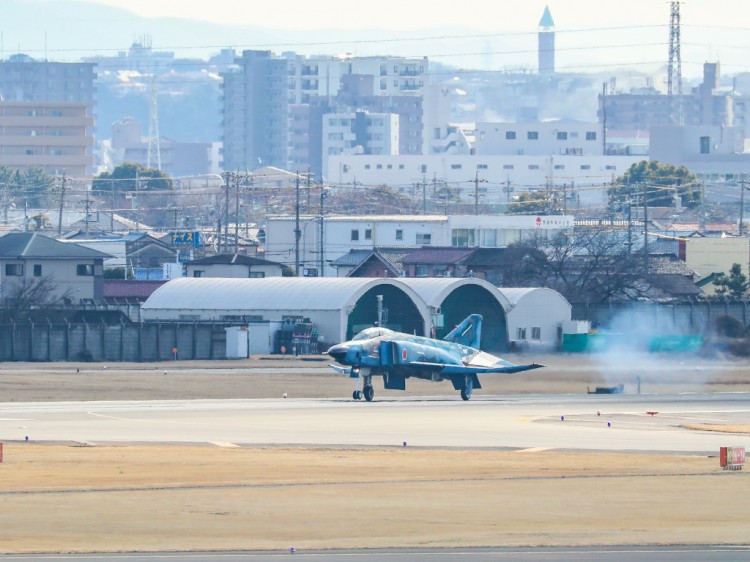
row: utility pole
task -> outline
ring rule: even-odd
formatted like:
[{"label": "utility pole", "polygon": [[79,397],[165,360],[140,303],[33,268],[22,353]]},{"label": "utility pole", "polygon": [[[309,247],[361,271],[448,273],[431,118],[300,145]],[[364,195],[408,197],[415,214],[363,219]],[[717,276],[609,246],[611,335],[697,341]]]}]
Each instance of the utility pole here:
[{"label": "utility pole", "polygon": [[321,183],[320,190],[320,209],[319,222],[320,220],[319,229],[320,227],[319,236],[319,256],[320,258],[319,273],[320,278],[324,276],[324,268],[325,264],[324,255],[324,204],[325,192],[324,187]]},{"label": "utility pole", "polygon": [[64,169],[61,179],[60,199],[59,208],[58,231],[58,236],[62,235],[62,222],[64,202],[65,194],[67,187],[67,178]]},{"label": "utility pole", "polygon": [[88,191],[84,200],[85,208],[85,215],[84,219],[85,229],[85,234],[87,237],[89,233],[90,217],[90,205],[91,201]]},{"label": "utility pole", "polygon": [[139,213],[140,215],[139,209],[140,205],[139,204],[139,188],[140,184],[139,171],[140,170],[136,169],[135,186],[135,210],[136,232],[140,231],[139,230]]},{"label": "utility pole", "polygon": [[110,180],[111,186],[111,197],[112,201],[110,217],[110,232],[114,232],[114,222],[115,200],[115,184],[113,179]]},{"label": "utility pole", "polygon": [[649,263],[648,240],[648,202],[647,185],[645,182],[643,185],[643,194],[644,216],[644,248],[645,270],[648,275],[649,269]]},{"label": "utility pole", "polygon": [[484,182],[488,181],[483,179],[481,181],[478,176],[478,170],[475,174],[475,178],[473,181],[475,185],[474,196],[474,214],[477,215],[479,214],[479,182],[485,183]]},{"label": "utility pole", "polygon": [[300,183],[299,172],[296,176],[295,191],[296,198],[295,209],[295,228],[294,232],[295,236],[295,276],[300,277],[300,241],[301,237],[299,209],[300,203]]},{"label": "utility pole", "polygon": [[746,179],[742,179],[740,182],[741,193],[740,200],[740,205],[739,228],[739,235],[740,237],[744,236],[744,220],[743,222],[744,214],[744,195],[746,187]]},{"label": "utility pole", "polygon": [[237,254],[239,250],[239,205],[240,183],[240,179],[241,177],[239,171],[235,175],[235,221],[234,244],[234,253]]},{"label": "utility pole", "polygon": [[427,214],[426,190],[426,175],[423,175],[422,188],[423,210],[423,214]]},{"label": "utility pole", "polygon": [[602,88],[602,145],[603,155],[606,155],[606,144],[607,122],[606,104],[607,98],[607,84],[608,83],[604,82]]},{"label": "utility pole", "polygon": [[705,181],[701,181],[701,197],[700,212],[699,229],[701,234],[705,234],[706,223],[705,208]]},{"label": "utility pole", "polygon": [[632,252],[632,201],[631,186],[630,179],[628,179],[627,189],[628,193],[628,197],[627,220],[627,238],[628,254],[630,255]]}]

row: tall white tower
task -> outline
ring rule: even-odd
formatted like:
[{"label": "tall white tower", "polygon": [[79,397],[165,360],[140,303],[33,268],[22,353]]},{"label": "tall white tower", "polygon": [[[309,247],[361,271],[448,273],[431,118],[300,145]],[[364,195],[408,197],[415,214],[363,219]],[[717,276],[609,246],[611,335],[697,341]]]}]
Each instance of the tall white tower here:
[{"label": "tall white tower", "polygon": [[539,23],[538,42],[538,73],[541,75],[551,75],[555,73],[555,40],[554,23],[548,6],[546,6]]}]

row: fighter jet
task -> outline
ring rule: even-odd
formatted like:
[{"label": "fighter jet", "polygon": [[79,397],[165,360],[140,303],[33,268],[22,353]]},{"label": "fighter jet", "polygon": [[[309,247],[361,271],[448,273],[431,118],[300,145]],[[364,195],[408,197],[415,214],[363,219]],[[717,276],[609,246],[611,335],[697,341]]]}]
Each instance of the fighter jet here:
[{"label": "fighter jet", "polygon": [[[326,352],[340,365],[329,364],[337,373],[346,374],[357,380],[352,399],[372,401],[374,397],[372,376],[383,376],[385,389],[406,390],[405,380],[410,377],[434,381],[451,380],[455,390],[459,390],[463,400],[469,400],[474,389],[482,388],[477,374],[490,373],[514,373],[544,367],[539,364],[515,365],[485,352],[479,351],[481,334],[482,315],[472,314],[451,331],[444,339],[440,340],[397,332],[381,327],[368,328],[357,334],[352,340],[335,345]],[[364,382],[363,390],[358,389],[363,378]]]}]

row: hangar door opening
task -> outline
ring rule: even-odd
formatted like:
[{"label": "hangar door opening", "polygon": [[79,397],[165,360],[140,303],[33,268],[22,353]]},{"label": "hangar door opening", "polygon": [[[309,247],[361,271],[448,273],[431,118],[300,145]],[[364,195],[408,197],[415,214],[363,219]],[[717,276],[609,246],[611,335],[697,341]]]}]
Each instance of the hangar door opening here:
[{"label": "hangar door opening", "polygon": [[380,285],[369,290],[358,300],[353,310],[348,317],[347,332],[347,339],[350,339],[360,331],[376,324],[378,317],[378,310],[377,295],[383,295],[383,306],[387,311],[384,327],[397,331],[424,336],[424,322],[417,307],[410,297],[398,287],[391,285]]},{"label": "hangar door opening", "polygon": [[442,338],[463,320],[471,314],[477,313],[483,315],[481,349],[487,351],[503,352],[508,350],[507,318],[504,309],[494,296],[484,287],[477,285],[463,285],[452,291],[445,299],[441,305],[444,322],[443,327],[436,330],[437,338]]}]

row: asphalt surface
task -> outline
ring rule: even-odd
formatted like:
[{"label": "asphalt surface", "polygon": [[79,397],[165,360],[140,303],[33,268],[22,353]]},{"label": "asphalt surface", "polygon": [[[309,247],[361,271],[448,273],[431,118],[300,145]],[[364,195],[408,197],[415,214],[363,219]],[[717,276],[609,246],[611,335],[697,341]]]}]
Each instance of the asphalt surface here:
[{"label": "asphalt surface", "polygon": [[95,443],[204,443],[244,445],[365,446],[471,447],[490,448],[684,452],[717,454],[722,445],[750,445],[748,436],[683,429],[683,424],[723,424],[750,425],[750,393],[651,395],[574,395],[497,397],[484,395],[465,403],[458,398],[403,398],[369,403],[330,399],[295,399],[10,403],[0,404],[0,435],[7,441],[66,442]]},{"label": "asphalt surface", "polygon": [[453,562],[457,561],[482,562],[576,561],[582,562],[666,562],[679,560],[688,562],[707,561],[738,562],[750,559],[750,546],[671,546],[667,547],[622,547],[483,549],[430,550],[400,549],[353,551],[332,551],[260,553],[227,552],[191,553],[129,553],[107,554],[13,555],[3,556],[4,560],[20,562],[63,561],[79,560],[87,562],[157,562],[183,560],[193,562],[277,562],[283,559],[322,561],[394,562],[398,561],[433,562]]}]

